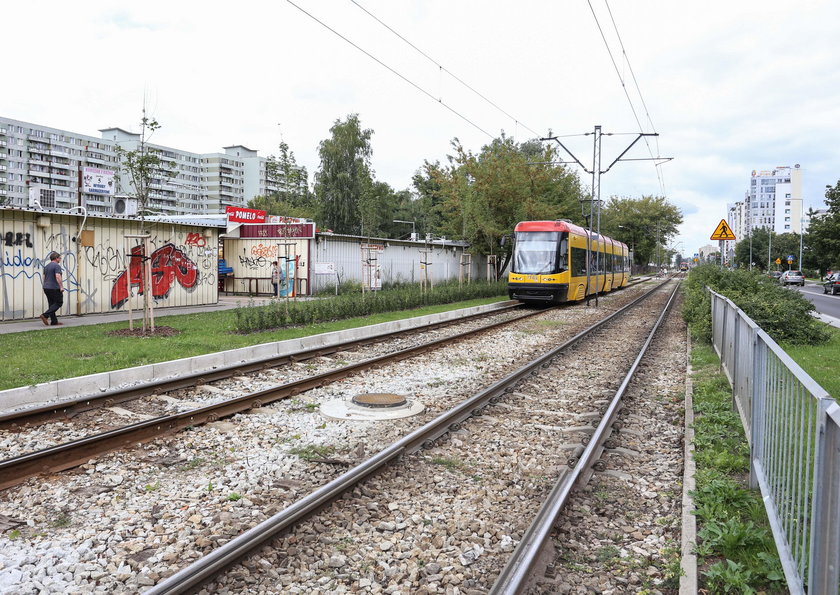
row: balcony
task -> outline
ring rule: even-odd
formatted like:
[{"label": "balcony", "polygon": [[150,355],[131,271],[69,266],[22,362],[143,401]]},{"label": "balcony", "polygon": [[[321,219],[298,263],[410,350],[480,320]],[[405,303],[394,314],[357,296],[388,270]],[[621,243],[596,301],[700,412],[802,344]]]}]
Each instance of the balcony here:
[{"label": "balcony", "polygon": [[0,139],[0,147],[6,147],[7,145],[7,141]]},{"label": "balcony", "polygon": [[0,172],[4,172],[7,171],[7,166],[5,165],[0,165]]}]

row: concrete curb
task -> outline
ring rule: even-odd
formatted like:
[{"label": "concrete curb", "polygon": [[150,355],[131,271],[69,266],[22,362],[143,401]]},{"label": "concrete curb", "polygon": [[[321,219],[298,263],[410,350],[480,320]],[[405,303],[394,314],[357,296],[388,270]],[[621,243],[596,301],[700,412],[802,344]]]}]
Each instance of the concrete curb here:
[{"label": "concrete curb", "polygon": [[695,490],[695,476],[694,443],[693,382],[691,378],[692,369],[690,364],[691,348],[691,340],[690,333],[687,329],[685,406],[684,465],[682,508],[681,567],[683,573],[680,579],[679,595],[694,595],[698,592],[697,587],[697,558],[695,553],[696,545],[696,517],[693,513],[694,504],[691,492]]},{"label": "concrete curb", "polygon": [[21,387],[0,391],[0,412],[24,409],[28,407],[50,403],[59,404],[63,401],[72,401],[123,389],[131,386],[190,374],[222,369],[246,362],[253,362],[315,348],[331,346],[355,338],[368,338],[399,330],[423,327],[436,322],[453,320],[473,314],[493,311],[511,303],[507,300],[491,304],[384,323],[263,344],[130,368],[53,381],[31,386]]},{"label": "concrete curb", "polygon": [[840,328],[840,319],[824,314],[816,312],[812,314],[817,318],[823,322],[828,324],[833,327]]}]

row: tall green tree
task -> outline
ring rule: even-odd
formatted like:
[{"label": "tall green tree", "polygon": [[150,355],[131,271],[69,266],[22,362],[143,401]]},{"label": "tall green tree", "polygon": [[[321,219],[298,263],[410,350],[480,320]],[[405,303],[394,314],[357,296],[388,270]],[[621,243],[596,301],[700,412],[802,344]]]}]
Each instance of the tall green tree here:
[{"label": "tall green tree", "polygon": [[160,184],[177,174],[170,166],[159,157],[159,150],[148,146],[149,139],[161,126],[155,119],[147,116],[144,107],[140,125],[139,144],[135,150],[127,150],[117,144],[115,149],[118,161],[123,171],[127,172],[127,180],[118,177],[119,192],[137,199],[141,223],[141,227],[145,229],[145,215],[149,212],[150,188],[151,184]]},{"label": "tall green tree", "polygon": [[[750,268],[750,245],[752,249],[752,258],[753,268],[765,271],[770,270],[785,270],[789,268],[800,268],[804,266],[799,262],[800,234],[790,233],[777,234],[768,228],[757,228],[736,243],[735,250],[735,262],[738,267]],[[788,256],[794,256],[792,264],[787,263]],[[775,264],[777,259],[781,261],[780,265]]]},{"label": "tall green tree", "polygon": [[255,197],[248,202],[248,207],[264,210],[272,214],[313,219],[318,216],[318,211],[314,196],[309,190],[308,179],[308,173],[305,167],[297,164],[294,153],[284,141],[279,144],[279,152],[278,156],[270,155],[266,160],[266,179],[267,185],[271,190],[264,195]]},{"label": "tall green tree", "polygon": [[369,185],[364,189],[358,205],[362,235],[377,237],[385,237],[393,227],[394,209],[396,205],[397,198],[393,190],[387,183],[370,180]]},{"label": "tall green tree", "polygon": [[678,234],[678,227],[683,221],[683,216],[679,208],[668,202],[664,196],[643,196],[639,199],[611,197],[601,210],[601,232],[630,246],[634,253],[634,264],[644,266],[651,262],[664,264],[669,260],[668,247],[672,239]]},{"label": "tall green tree", "polygon": [[337,120],[330,130],[331,136],[319,144],[320,167],[315,177],[315,192],[322,225],[341,233],[357,234],[361,232],[362,222],[360,206],[364,193],[372,187],[372,178],[370,169],[372,129],[362,129],[358,114],[350,114],[345,121]]},{"label": "tall green tree", "polygon": [[579,201],[582,195],[578,177],[563,167],[551,163],[557,159],[553,147],[531,142],[521,146],[503,135],[483,147],[477,155],[465,149],[456,138],[452,144],[454,155],[449,157],[449,167],[425,165],[426,178],[415,176],[415,188],[422,187],[435,201],[435,234],[470,241],[473,251],[483,254],[500,254],[500,238],[511,233],[518,221],[539,219],[580,218]]},{"label": "tall green tree", "polygon": [[808,253],[813,260],[814,266],[822,271],[827,269],[836,270],[840,269],[840,180],[834,187],[826,186],[825,201],[827,208],[827,213],[815,216],[813,210],[809,211],[810,223],[807,239]]}]

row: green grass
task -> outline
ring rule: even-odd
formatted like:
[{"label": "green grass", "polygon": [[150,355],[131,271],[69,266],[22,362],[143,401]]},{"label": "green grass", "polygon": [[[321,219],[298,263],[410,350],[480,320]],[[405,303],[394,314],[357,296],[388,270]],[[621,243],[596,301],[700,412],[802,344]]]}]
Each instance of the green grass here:
[{"label": "green grass", "polygon": [[38,330],[0,335],[0,390],[37,384],[44,382],[189,357],[238,348],[375,324],[498,302],[505,298],[495,297],[431,306],[405,311],[398,311],[336,321],[248,334],[235,334],[235,310],[184,315],[156,317],[156,326],[169,326],[181,331],[177,336],[144,338],[108,336],[108,332],[127,327],[127,321],[66,328],[51,332]]},{"label": "green grass", "polygon": [[832,327],[830,331],[830,338],[828,342],[820,345],[783,345],[784,350],[820,385],[836,400],[840,398],[840,374],[838,374],[838,362],[840,362],[840,329]]},{"label": "green grass", "polygon": [[694,343],[691,358],[694,386],[696,487],[693,494],[698,525],[698,540],[697,549],[700,586],[708,592],[750,593],[760,591],[771,593],[786,593],[784,578],[759,491],[749,490],[746,482],[749,470],[749,449],[738,414],[731,408],[731,390],[728,382],[719,370],[719,361],[711,346],[704,343]]}]

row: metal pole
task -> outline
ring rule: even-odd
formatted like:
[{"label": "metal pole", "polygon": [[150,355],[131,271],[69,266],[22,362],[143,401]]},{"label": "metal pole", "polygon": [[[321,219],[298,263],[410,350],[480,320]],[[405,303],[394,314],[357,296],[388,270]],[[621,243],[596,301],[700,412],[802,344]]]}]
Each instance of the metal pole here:
[{"label": "metal pole", "polygon": [[595,148],[595,161],[593,164],[593,200],[596,201],[596,222],[597,238],[598,244],[596,244],[596,281],[595,304],[597,308],[599,304],[600,279],[601,269],[600,246],[601,241],[600,230],[600,177],[601,173],[600,169],[601,163],[601,126],[596,124],[594,137]]},{"label": "metal pole", "polygon": [[804,230],[803,223],[804,201],[800,198],[800,239],[799,262],[799,268],[802,270],[804,266],[803,263],[803,244]]},{"label": "metal pole", "polygon": [[769,273],[770,270],[771,262],[771,257],[772,235],[772,231],[770,228],[766,228],[768,229],[768,265],[767,269]]}]

